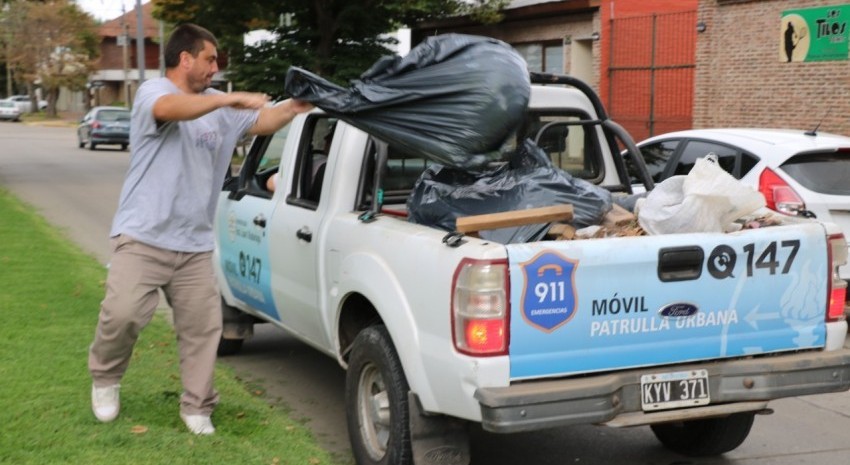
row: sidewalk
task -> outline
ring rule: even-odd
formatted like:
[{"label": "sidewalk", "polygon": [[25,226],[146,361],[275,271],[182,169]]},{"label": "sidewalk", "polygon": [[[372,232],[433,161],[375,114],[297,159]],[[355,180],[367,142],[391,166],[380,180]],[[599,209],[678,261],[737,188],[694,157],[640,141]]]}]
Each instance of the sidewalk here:
[{"label": "sidewalk", "polygon": [[58,112],[58,118],[52,119],[47,119],[45,113],[41,112],[36,114],[27,114],[22,117],[23,124],[30,126],[55,127],[76,127],[84,115],[83,113],[75,112]]}]

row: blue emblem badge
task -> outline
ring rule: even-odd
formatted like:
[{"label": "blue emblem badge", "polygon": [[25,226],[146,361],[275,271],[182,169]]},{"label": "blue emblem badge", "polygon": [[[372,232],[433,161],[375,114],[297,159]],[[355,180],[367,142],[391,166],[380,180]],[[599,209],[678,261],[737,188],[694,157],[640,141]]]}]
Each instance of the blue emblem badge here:
[{"label": "blue emblem badge", "polygon": [[527,262],[520,264],[524,275],[523,297],[521,303],[521,310],[523,317],[531,326],[546,332],[551,332],[567,322],[573,317],[577,308],[577,302],[575,288],[575,272],[579,261],[567,259],[555,251],[543,251]]}]

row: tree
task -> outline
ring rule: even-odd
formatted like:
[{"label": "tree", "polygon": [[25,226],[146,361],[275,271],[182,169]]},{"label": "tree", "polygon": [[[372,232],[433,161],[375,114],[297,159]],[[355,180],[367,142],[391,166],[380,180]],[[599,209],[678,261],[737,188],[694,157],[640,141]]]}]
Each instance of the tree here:
[{"label": "tree", "polygon": [[[11,50],[6,62],[15,70],[16,78],[25,83],[32,98],[35,85],[41,85],[48,103],[47,116],[56,117],[56,102],[61,88],[77,91],[84,90],[97,55],[99,39],[96,32],[94,18],[79,9],[77,5],[66,0],[28,1],[13,0],[9,4],[12,19],[9,30]],[[37,108],[37,102],[33,101],[33,108]]]},{"label": "tree", "polygon": [[[403,25],[429,19],[459,14],[469,14],[483,22],[493,22],[502,18],[497,14],[508,0],[479,0],[471,2],[459,0],[249,0],[238,2],[227,0],[154,0],[154,15],[170,23],[193,22],[204,26],[216,34],[230,61],[228,72],[237,87],[265,92],[281,98],[285,74],[290,65],[302,67],[342,84],[358,76],[380,57],[392,53],[388,46],[396,40],[385,35]],[[275,39],[252,46],[243,46],[243,33],[261,28],[270,30]]]}]

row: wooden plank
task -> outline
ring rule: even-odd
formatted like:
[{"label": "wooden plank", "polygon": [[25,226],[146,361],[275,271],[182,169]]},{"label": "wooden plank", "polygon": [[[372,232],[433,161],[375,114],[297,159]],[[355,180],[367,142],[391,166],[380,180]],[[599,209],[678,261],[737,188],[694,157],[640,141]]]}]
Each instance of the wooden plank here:
[{"label": "wooden plank", "polygon": [[576,233],[576,229],[574,226],[570,225],[565,225],[568,227],[563,230],[561,234],[558,238],[558,240],[573,240],[575,237]]},{"label": "wooden plank", "polygon": [[569,226],[568,224],[560,223],[553,223],[547,231],[546,235],[550,237],[559,237],[566,231]]},{"label": "wooden plank", "polygon": [[607,213],[605,215],[603,219],[602,225],[608,228],[612,228],[627,225],[636,220],[635,215],[624,208],[615,203],[614,203],[611,210]]},{"label": "wooden plank", "polygon": [[573,206],[569,204],[560,205],[498,213],[459,217],[456,221],[456,230],[465,234],[485,230],[532,224],[539,224],[559,221],[567,222],[573,219]]}]

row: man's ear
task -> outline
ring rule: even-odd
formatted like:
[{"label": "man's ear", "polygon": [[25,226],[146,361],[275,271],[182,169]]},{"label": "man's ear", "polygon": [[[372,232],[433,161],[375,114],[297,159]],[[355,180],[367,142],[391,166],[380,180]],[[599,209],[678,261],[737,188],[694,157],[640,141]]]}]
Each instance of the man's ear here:
[{"label": "man's ear", "polygon": [[179,57],[179,65],[182,67],[191,67],[191,59],[194,57],[187,51],[181,51]]}]

